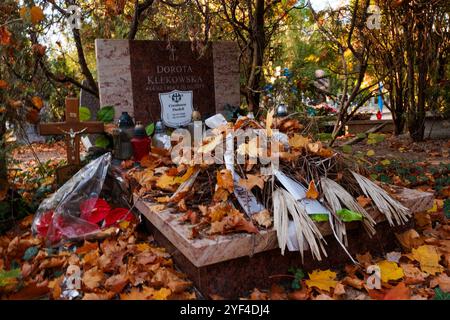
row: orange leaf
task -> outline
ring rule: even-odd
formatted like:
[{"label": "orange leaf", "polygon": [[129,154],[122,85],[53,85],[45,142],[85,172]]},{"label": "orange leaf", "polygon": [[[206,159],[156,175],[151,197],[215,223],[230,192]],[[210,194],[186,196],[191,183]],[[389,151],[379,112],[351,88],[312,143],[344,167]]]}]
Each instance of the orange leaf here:
[{"label": "orange leaf", "polygon": [[39,7],[38,6],[34,6],[30,9],[31,21],[34,24],[36,24],[43,20],[44,18],[43,10]]},{"label": "orange leaf", "polygon": [[218,187],[226,190],[231,193],[234,189],[234,183],[231,171],[226,169],[217,172],[217,183]]},{"label": "orange leaf", "polygon": [[76,250],[76,254],[85,254],[91,251],[98,249],[98,243],[96,242],[90,242],[85,240],[85,241],[82,247],[80,247]]},{"label": "orange leaf", "polygon": [[113,292],[100,292],[98,293],[85,293],[82,299],[83,300],[108,300],[112,299],[115,295],[115,293]]},{"label": "orange leaf", "polygon": [[[0,89],[4,89],[8,88],[8,83],[4,80],[0,80]],[[0,34],[0,42],[1,40],[1,33]],[[0,31],[1,32],[1,28]]]},{"label": "orange leaf", "polygon": [[265,188],[264,187],[264,179],[257,175],[248,174],[247,177],[247,179],[240,179],[239,184],[246,188],[247,190],[251,190],[253,187],[257,186],[261,189]]},{"label": "orange leaf", "polygon": [[[11,34],[7,28],[6,26],[2,26],[4,27],[0,27],[0,45],[9,45],[11,42]],[[2,88],[1,85],[0,88]]]},{"label": "orange leaf", "polygon": [[31,100],[33,105],[38,109],[40,110],[43,106],[43,102],[41,98],[37,96],[33,96]]},{"label": "orange leaf", "polygon": [[411,294],[409,288],[407,287],[406,286],[404,282],[400,282],[399,284],[387,292],[388,293],[384,296],[383,300],[410,300]]},{"label": "orange leaf", "polygon": [[313,179],[312,181],[310,181],[308,189],[306,193],[306,198],[312,199],[314,200],[318,198],[319,194],[317,190]]},{"label": "orange leaf", "polygon": [[368,206],[371,202],[371,199],[364,196],[358,196],[357,199],[358,202],[362,208],[364,208]]}]

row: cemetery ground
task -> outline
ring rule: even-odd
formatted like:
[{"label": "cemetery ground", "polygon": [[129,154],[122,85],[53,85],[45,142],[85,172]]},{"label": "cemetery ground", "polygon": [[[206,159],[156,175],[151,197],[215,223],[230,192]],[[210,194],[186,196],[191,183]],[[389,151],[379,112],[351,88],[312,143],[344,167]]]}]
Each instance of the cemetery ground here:
[{"label": "cemetery ground", "polygon": [[[355,257],[360,265],[349,263],[329,269],[302,270],[300,255],[298,265],[292,265],[285,273],[271,276],[271,287],[255,288],[243,296],[234,298],[261,300],[274,299],[313,300],[418,299],[450,299],[450,213],[449,158],[450,140],[431,140],[421,143],[412,143],[406,138],[379,134],[343,150],[345,154],[369,169],[372,178],[397,185],[435,193],[434,207],[426,212],[415,213],[414,227],[396,235],[398,241],[395,245],[396,249],[381,255],[362,251]],[[0,272],[0,298],[5,299],[57,299],[73,297],[80,299],[222,299],[221,295],[202,296],[185,275],[181,273],[165,249],[159,246],[145,229],[139,219],[120,223],[120,233],[105,235],[102,239],[67,243],[61,249],[47,249],[40,238],[34,237],[30,231],[33,215],[27,215],[15,222],[0,238],[0,270],[10,270]],[[44,198],[56,189],[54,169],[64,161],[65,151],[63,142],[54,142],[46,144],[32,144],[35,156],[27,144],[14,149],[10,170],[15,191],[23,196],[30,208],[35,209]],[[63,282],[75,265],[81,270],[81,289],[70,292],[64,291]],[[372,289],[368,286],[366,268],[375,264],[380,266],[382,289]],[[337,148],[348,140],[347,136],[339,140]]]}]

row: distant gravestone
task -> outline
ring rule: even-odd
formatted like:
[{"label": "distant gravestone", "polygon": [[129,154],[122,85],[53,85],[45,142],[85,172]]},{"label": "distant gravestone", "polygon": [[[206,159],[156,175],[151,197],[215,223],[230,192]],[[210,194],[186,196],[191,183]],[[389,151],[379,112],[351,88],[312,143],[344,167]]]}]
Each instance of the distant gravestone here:
[{"label": "distant gravestone", "polygon": [[[91,116],[90,120],[94,121],[97,120],[97,113],[100,108],[100,102],[98,97],[87,91],[81,88],[80,93],[80,99],[79,106],[89,108]],[[96,140],[99,135],[97,134],[90,134],[86,136],[89,139],[82,138],[82,142],[86,150],[88,150],[90,146],[94,145]],[[87,79],[82,81],[83,86],[88,86]]]},{"label": "distant gravestone", "polygon": [[[91,93],[83,89],[81,89],[80,94],[80,107],[85,106],[83,107],[87,107],[90,111],[91,115],[91,119],[89,120],[96,120],[96,116],[98,111],[100,107],[100,102],[98,98],[99,97],[97,97]],[[82,81],[83,86],[88,86],[88,84],[86,80]]]},{"label": "distant gravestone", "polygon": [[226,104],[238,106],[240,101],[238,50],[237,44],[233,42],[214,42],[201,56],[192,50],[190,42],[186,42],[110,40],[96,39],[96,52],[100,97],[100,105],[114,105],[116,118],[120,116],[121,112],[126,111],[137,120],[145,124],[162,119],[170,126],[182,125],[190,120],[193,110],[199,111],[203,118],[224,110]]},{"label": "distant gravestone", "polygon": [[19,130],[17,135],[19,143],[43,143],[45,142],[45,138],[38,133],[37,127],[35,124],[31,124],[27,122],[22,125],[23,130]]}]

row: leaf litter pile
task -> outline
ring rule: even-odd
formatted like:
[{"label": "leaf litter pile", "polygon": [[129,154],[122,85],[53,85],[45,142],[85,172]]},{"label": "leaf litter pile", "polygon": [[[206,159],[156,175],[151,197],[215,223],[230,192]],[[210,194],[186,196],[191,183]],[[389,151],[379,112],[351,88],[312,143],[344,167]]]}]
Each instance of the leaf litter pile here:
[{"label": "leaf litter pile", "polygon": [[[351,264],[339,269],[329,270],[317,270],[307,273],[299,268],[290,268],[290,272],[275,278],[272,287],[268,289],[255,288],[245,299],[256,300],[278,300],[282,299],[305,300],[450,300],[450,225],[445,214],[445,209],[438,206],[437,211],[423,212],[415,215],[416,229],[411,229],[395,235],[401,246],[395,251],[389,252],[381,257],[374,257],[368,252],[356,255],[357,264]],[[379,269],[380,282],[378,287],[374,285],[374,267]]]},{"label": "leaf litter pile", "polygon": [[[99,241],[86,241],[79,243],[67,243],[58,249],[45,248],[42,238],[34,237],[29,233],[33,216],[28,216],[13,230],[0,237],[0,298],[5,299],[82,299],[87,300],[112,299],[131,300],[154,299],[160,300],[169,299],[195,299],[196,295],[192,290],[191,282],[182,274],[176,271],[169,254],[163,249],[151,244],[151,239],[146,235],[138,232],[136,223],[125,221],[120,224],[121,233]],[[80,279],[80,286],[78,290],[68,287],[71,277],[78,272]],[[77,279],[72,277],[76,283]]]}]

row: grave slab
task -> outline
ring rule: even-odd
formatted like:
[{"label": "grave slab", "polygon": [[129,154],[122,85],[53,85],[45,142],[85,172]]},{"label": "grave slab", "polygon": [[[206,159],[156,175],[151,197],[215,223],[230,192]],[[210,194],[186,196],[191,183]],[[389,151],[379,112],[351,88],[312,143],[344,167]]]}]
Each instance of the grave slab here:
[{"label": "grave slab", "polygon": [[[309,252],[305,252],[305,259],[302,264],[299,252],[287,252],[283,257],[278,246],[275,230],[262,231],[258,234],[235,234],[223,236],[218,236],[208,239],[189,239],[190,231],[190,226],[179,222],[179,218],[182,214],[169,209],[161,212],[156,213],[151,210],[153,204],[139,199],[134,195],[135,206],[145,217],[148,228],[153,232],[156,241],[167,248],[180,268],[190,277],[200,291],[207,297],[211,294],[217,294],[229,298],[236,298],[243,295],[255,287],[268,287],[272,275],[285,274],[290,267],[297,266],[307,271],[317,268],[327,268],[350,262],[347,256],[332,235],[328,222],[316,223],[328,244],[326,248],[329,257],[320,262],[313,259]],[[368,210],[377,222],[377,234],[370,239],[359,223],[347,223],[349,250],[352,254],[364,252],[368,250],[375,253],[384,253],[396,246],[395,233],[411,226],[412,222],[408,225],[399,227],[390,227],[385,220],[384,216],[375,210]],[[396,191],[395,197],[414,213],[424,211],[432,207],[434,198],[433,194],[404,188],[393,187]]]}]

